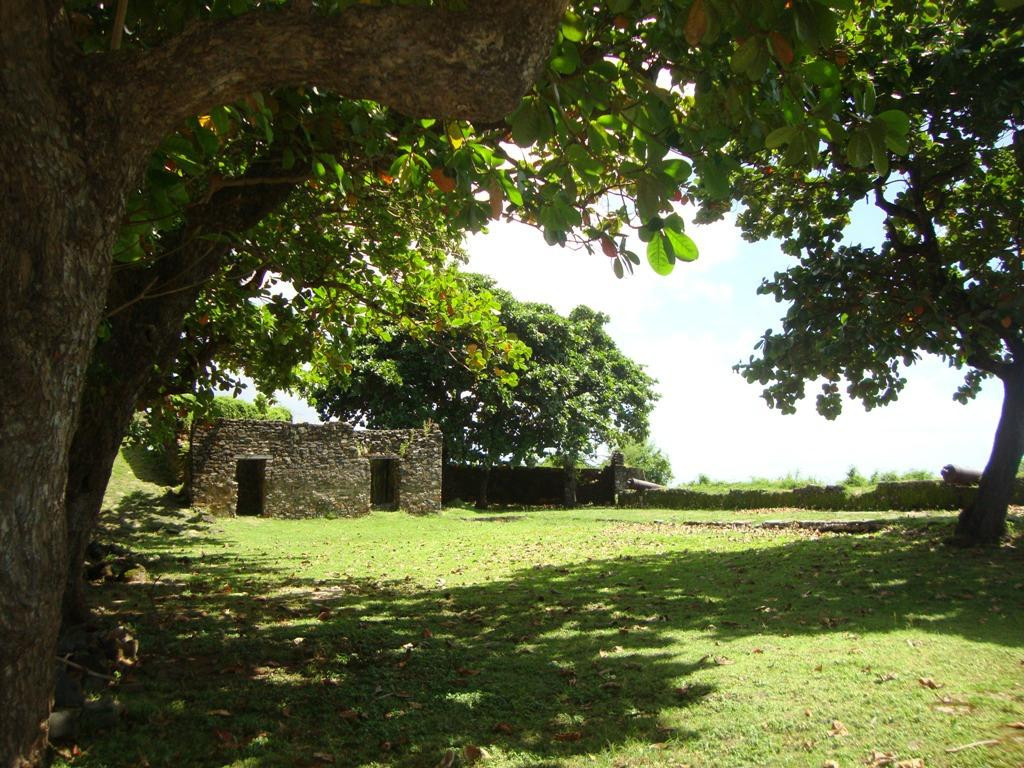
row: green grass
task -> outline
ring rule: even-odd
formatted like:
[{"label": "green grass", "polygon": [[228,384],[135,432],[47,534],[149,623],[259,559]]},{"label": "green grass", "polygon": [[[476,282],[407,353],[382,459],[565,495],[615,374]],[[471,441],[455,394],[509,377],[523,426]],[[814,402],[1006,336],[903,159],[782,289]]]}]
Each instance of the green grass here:
[{"label": "green grass", "polygon": [[[150,571],[152,583],[109,585],[97,591],[97,601],[138,633],[143,661],[121,682],[122,724],[113,730],[82,737],[74,766],[392,766],[435,768],[449,748],[483,747],[493,768],[765,766],[866,766],[873,749],[933,766],[1020,766],[1024,761],[1024,731],[1007,727],[1024,717],[1024,541],[994,552],[949,550],[940,543],[949,519],[898,518],[882,533],[859,536],[820,535],[792,530],[720,529],[683,523],[741,518],[743,514],[604,509],[481,514],[456,508],[428,518],[381,512],[360,519],[300,521],[225,519],[207,526],[191,514],[148,503],[157,492],[139,488],[122,494],[109,533],[130,541]],[[947,749],[992,739],[997,743],[949,753]],[[795,511],[780,514],[821,520],[826,514]]]}]

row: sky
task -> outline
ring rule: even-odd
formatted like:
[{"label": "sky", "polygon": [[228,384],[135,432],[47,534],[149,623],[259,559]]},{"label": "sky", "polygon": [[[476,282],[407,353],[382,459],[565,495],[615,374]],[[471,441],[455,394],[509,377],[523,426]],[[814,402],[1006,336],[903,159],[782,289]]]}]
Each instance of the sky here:
[{"label": "sky", "polygon": [[[936,358],[925,358],[907,370],[908,385],[896,403],[867,412],[859,402],[845,402],[842,416],[830,422],[814,410],[814,383],[793,416],[769,409],[760,396],[760,386],[746,383],[731,367],[749,358],[759,337],[769,328],[779,329],[785,306],[755,292],[761,280],[791,263],[772,242],[746,243],[729,219],[709,225],[689,224],[687,232],[697,242],[701,256],[696,262],[678,264],[671,274],[662,278],[643,264],[630,276],[616,280],[604,255],[546,245],[538,231],[523,225],[500,222],[468,240],[469,270],[487,274],[520,300],[547,303],[563,314],[583,303],[610,316],[607,330],[622,351],[643,366],[656,380],[660,398],[651,416],[651,438],[671,461],[676,483],[694,481],[700,473],[715,479],[736,481],[793,474],[823,482],[840,481],[852,465],[867,476],[876,471],[928,470],[936,474],[947,463],[982,470],[989,454],[1002,400],[999,382],[989,381],[978,398],[964,407],[951,399],[962,375]],[[880,230],[872,209],[857,209],[848,240],[871,245]],[[293,409],[296,421],[316,421],[316,413],[292,397],[281,395],[278,400]],[[643,255],[644,244],[633,242],[632,250]]]}]

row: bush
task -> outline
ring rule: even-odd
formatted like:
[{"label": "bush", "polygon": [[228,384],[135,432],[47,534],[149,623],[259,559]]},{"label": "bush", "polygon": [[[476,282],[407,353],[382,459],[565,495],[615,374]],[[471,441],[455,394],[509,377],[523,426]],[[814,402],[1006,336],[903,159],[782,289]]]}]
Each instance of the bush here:
[{"label": "bush", "polygon": [[670,462],[663,452],[649,439],[643,442],[623,441],[617,449],[622,452],[626,467],[636,467],[644,470],[645,477],[648,481],[662,485],[667,485],[671,482],[673,474]]},{"label": "bush", "polygon": [[851,466],[848,470],[842,484],[849,487],[863,487],[868,485],[869,483],[868,479],[860,473],[856,466]]}]

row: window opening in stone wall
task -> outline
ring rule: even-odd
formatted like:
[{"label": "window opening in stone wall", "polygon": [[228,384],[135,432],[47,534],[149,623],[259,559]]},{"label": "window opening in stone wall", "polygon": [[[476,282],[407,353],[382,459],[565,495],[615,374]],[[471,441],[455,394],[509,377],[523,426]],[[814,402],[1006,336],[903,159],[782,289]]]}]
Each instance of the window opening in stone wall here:
[{"label": "window opening in stone wall", "polygon": [[237,460],[236,478],[237,484],[237,496],[236,515],[241,516],[263,516],[265,509],[265,490],[267,457],[244,457]]},{"label": "window opening in stone wall", "polygon": [[376,458],[370,460],[370,486],[371,506],[378,509],[397,509],[397,493],[399,473],[398,458]]}]

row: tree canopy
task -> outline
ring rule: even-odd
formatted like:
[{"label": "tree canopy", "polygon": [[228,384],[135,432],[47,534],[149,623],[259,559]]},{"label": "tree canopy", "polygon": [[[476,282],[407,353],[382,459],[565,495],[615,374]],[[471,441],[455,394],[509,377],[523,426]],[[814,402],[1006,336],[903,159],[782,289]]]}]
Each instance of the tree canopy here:
[{"label": "tree canopy", "polygon": [[331,369],[313,370],[306,393],[324,418],[333,417],[372,428],[413,427],[429,419],[440,425],[448,458],[453,461],[492,465],[500,461],[519,465],[553,454],[574,461],[591,455],[601,443],[612,443],[624,435],[642,440],[647,434],[649,413],[657,397],[652,380],[641,367],[622,354],[604,329],[608,317],[581,305],[564,318],[547,305],[519,301],[482,276],[469,277],[478,292],[491,294],[500,306],[499,319],[514,344],[524,345],[528,353],[512,373],[497,370],[482,378],[452,352],[468,346],[462,330],[451,327],[420,339],[398,330],[390,337],[368,336],[356,345],[350,374]]},{"label": "tree canopy", "polygon": [[[864,112],[859,126],[853,128],[845,151],[820,151],[816,142],[803,142],[814,126],[801,117],[769,136],[761,167],[746,166],[738,184],[744,209],[738,220],[748,238],[779,237],[795,265],[765,281],[759,291],[789,305],[780,331],[768,330],[758,344],[758,354],[737,367],[749,381],[762,383],[767,404],[792,413],[810,381],[823,380],[815,402],[820,413],[832,419],[842,410],[841,390],[870,408],[895,401],[906,383],[903,371],[927,352],[966,372],[955,399],[965,402],[977,393],[983,379],[994,375],[1004,382],[1007,404],[976,508],[993,522],[960,526],[970,540],[995,540],[1001,535],[1010,488],[1024,448],[1024,292],[1024,208],[1019,191],[1024,181],[1024,140],[1020,96],[1024,89],[1024,38],[1020,10],[1010,13],[991,3],[938,3],[918,17],[913,6],[896,3],[879,10],[858,28],[859,44],[848,53],[856,71],[872,71],[872,79],[848,90],[847,109]],[[845,241],[842,236],[855,205],[863,199],[876,206],[884,219],[878,248]],[[905,139],[895,138],[890,130],[897,121]]]}]

